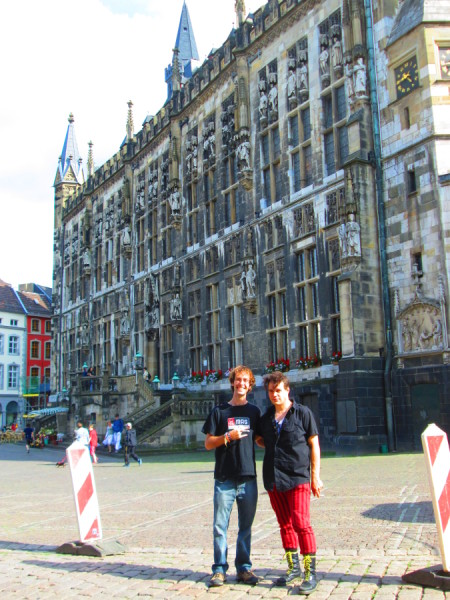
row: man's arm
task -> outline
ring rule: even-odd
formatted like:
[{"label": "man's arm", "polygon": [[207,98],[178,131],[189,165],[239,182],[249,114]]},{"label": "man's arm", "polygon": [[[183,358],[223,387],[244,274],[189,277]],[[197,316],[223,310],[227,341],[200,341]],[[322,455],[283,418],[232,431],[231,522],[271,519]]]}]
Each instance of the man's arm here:
[{"label": "man's arm", "polygon": [[320,478],[320,449],[319,440],[317,435],[311,436],[308,440],[308,445],[310,446],[311,456],[311,489],[314,496],[319,497],[323,487],[323,483]]},{"label": "man's arm", "polygon": [[239,430],[231,430],[224,435],[214,436],[210,434],[206,435],[205,443],[205,447],[207,450],[211,450],[227,444],[245,437],[247,437],[248,433],[243,433]]}]

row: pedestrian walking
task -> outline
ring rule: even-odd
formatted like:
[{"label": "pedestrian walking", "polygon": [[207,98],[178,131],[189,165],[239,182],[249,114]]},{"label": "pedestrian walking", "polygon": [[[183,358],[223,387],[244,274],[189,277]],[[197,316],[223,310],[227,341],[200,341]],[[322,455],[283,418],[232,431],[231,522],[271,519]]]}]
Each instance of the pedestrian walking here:
[{"label": "pedestrian walking", "polygon": [[111,421],[108,421],[107,424],[105,436],[103,441],[103,445],[108,447],[108,453],[111,453],[111,447],[113,443],[114,433]]},{"label": "pedestrian walking", "polygon": [[89,427],[89,443],[90,453],[91,459],[94,464],[98,463],[98,459],[96,454],[96,450],[98,445],[98,436],[94,426],[94,424],[90,424]]},{"label": "pedestrian walking", "polygon": [[77,421],[77,428],[75,431],[75,439],[76,441],[81,443],[87,447],[89,450],[89,434],[88,429],[86,429],[81,421]]},{"label": "pedestrian walking", "polygon": [[238,530],[235,563],[238,581],[253,586],[259,581],[252,571],[251,552],[251,530],[256,510],[258,494],[256,478],[254,435],[261,414],[258,407],[248,402],[247,395],[256,383],[251,369],[241,365],[236,367],[230,372],[229,379],[233,393],[232,399],[215,407],[207,418],[202,430],[206,435],[205,446],[207,450],[215,449],[214,492],[214,521],[213,526],[214,560],[209,586],[221,586],[226,582],[229,565],[227,561],[228,548],[227,541],[227,533],[230,517],[235,500],[238,512]]},{"label": "pedestrian walking", "polygon": [[26,446],[26,450],[28,454],[30,452],[30,448],[33,442],[34,438],[34,429],[31,425],[27,424],[23,431],[24,431]]},{"label": "pedestrian walking", "polygon": [[124,442],[124,456],[125,462],[124,466],[129,468],[129,457],[132,457],[140,466],[142,463],[142,459],[138,457],[135,451],[137,444],[137,438],[135,429],[132,428],[132,423],[128,422],[125,427]]},{"label": "pedestrian walking", "polygon": [[280,528],[281,538],[288,566],[286,576],[278,579],[275,585],[282,586],[301,580],[302,576],[298,547],[303,557],[304,576],[299,589],[299,595],[308,595],[317,588],[316,571],[316,538],[310,522],[310,494],[319,497],[323,484],[320,478],[320,450],[317,425],[310,409],[289,399],[290,388],[288,379],[282,372],[276,371],[264,376],[264,384],[272,404],[259,421],[256,442],[265,448],[263,467],[264,486],[267,491]]},{"label": "pedestrian walking", "polygon": [[122,434],[124,427],[124,423],[117,413],[114,420],[112,424],[113,434],[113,442],[115,450],[115,453],[118,453],[121,448],[121,440]]}]

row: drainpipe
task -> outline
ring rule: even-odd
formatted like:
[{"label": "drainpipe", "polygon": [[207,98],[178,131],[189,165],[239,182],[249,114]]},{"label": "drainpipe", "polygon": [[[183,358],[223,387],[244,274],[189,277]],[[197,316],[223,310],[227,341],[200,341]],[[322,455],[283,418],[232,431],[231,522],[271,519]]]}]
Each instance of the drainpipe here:
[{"label": "drainpipe", "polygon": [[384,315],[386,352],[384,372],[385,404],[386,420],[389,452],[395,451],[396,447],[393,413],[392,386],[391,378],[393,359],[392,324],[391,315],[391,305],[389,292],[388,269],[386,251],[386,230],[384,204],[384,198],[380,124],[380,119],[377,92],[377,84],[376,65],[374,51],[374,41],[372,0],[364,0],[367,45],[368,55],[368,70],[370,85],[370,102],[373,124],[374,152],[378,222],[379,249],[381,276],[382,295]]}]

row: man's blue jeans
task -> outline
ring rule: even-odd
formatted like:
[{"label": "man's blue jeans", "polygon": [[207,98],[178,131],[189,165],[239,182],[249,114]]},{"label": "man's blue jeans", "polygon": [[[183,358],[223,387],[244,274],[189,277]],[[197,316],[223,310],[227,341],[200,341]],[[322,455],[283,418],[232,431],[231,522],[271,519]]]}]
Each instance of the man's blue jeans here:
[{"label": "man's blue jeans", "polygon": [[227,531],[233,504],[236,499],[238,512],[238,534],[236,544],[236,556],[235,561],[236,571],[240,572],[251,569],[252,564],[250,559],[251,545],[251,529],[256,511],[258,492],[256,478],[240,483],[235,480],[215,481],[214,494],[214,525],[213,529],[214,541],[214,563],[212,567],[213,573],[219,572],[226,573],[229,566],[227,560],[228,551],[227,538]]}]

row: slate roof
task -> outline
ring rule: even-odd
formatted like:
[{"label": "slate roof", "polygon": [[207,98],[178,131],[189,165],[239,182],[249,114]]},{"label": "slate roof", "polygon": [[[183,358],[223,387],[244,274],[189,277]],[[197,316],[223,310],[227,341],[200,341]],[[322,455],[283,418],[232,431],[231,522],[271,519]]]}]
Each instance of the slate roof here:
[{"label": "slate roof", "polygon": [[192,60],[199,60],[199,56],[187,6],[184,2],[181,15],[175,46],[179,51],[179,58],[183,65]]},{"label": "slate roof", "polygon": [[450,0],[404,0],[400,7],[395,19],[393,27],[389,39],[388,46],[404,36],[422,23],[450,22]]},{"label": "slate roof", "polygon": [[12,287],[8,284],[0,280],[0,311],[8,312],[11,313],[24,314],[25,311],[16,293]]},{"label": "slate roof", "polygon": [[74,118],[71,112],[68,119],[69,124],[67,130],[61,155],[58,162],[57,172],[55,181],[62,182],[71,170],[78,183],[82,184],[84,181],[84,173],[81,164],[81,158],[78,149],[74,128]]},{"label": "slate roof", "polygon": [[51,312],[51,306],[47,298],[43,295],[33,292],[19,291],[18,293],[20,298],[22,301],[27,313],[32,316],[38,316],[50,318],[52,313]]}]

